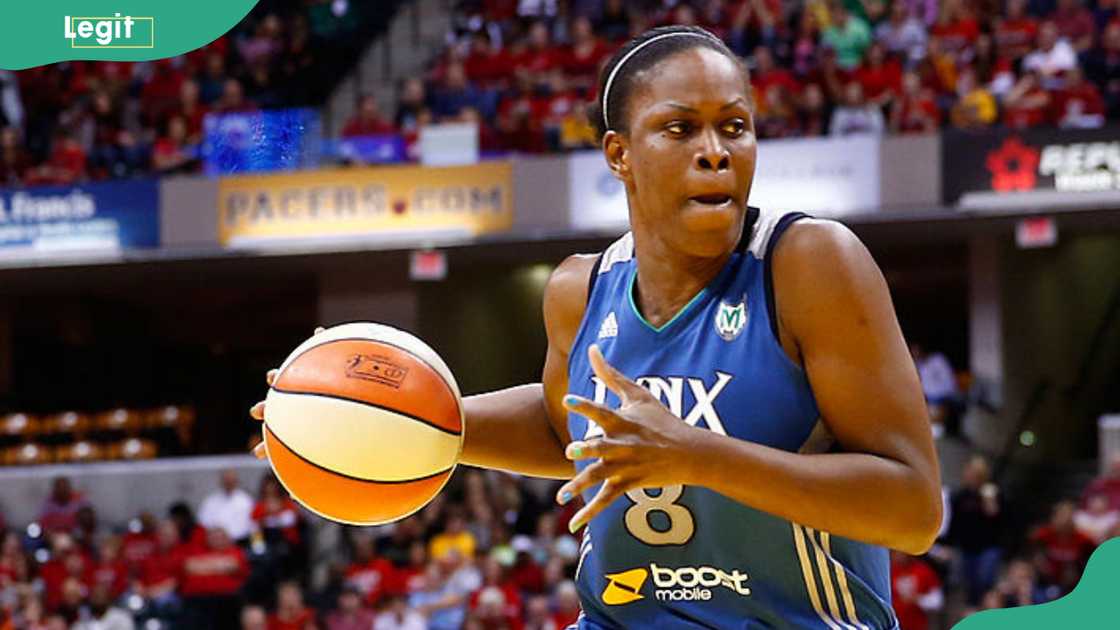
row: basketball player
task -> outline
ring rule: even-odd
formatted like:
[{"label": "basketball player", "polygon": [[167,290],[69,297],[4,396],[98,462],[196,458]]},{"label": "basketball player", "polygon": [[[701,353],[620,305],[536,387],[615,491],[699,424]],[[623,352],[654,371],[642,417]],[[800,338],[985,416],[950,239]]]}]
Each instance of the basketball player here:
[{"label": "basketball player", "polygon": [[939,472],[919,381],[896,320],[885,281],[866,249],[842,224],[747,206],[757,155],[746,69],[721,41],[698,27],[664,27],[647,32],[622,47],[603,70],[596,116],[605,160],[626,189],[632,230],[597,256],[571,256],[555,270],[545,290],[544,316],[549,342],[542,383],[467,398],[463,463],[567,480],[557,495],[562,504],[581,494],[586,502],[569,524],[574,532],[585,525],[577,580],[583,607],[580,628],[898,628],[890,604],[888,547],[916,554],[928,549],[941,523]]}]

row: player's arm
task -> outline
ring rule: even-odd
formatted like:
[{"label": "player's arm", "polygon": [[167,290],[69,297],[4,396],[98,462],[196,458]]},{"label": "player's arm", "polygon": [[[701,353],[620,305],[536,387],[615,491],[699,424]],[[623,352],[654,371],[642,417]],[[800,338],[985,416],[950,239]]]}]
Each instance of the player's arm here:
[{"label": "player's arm", "polygon": [[587,298],[588,279],[594,257],[577,255],[569,257],[552,273],[544,293],[543,310],[548,346],[541,382],[464,398],[466,424],[462,462],[481,467],[506,470],[534,476],[567,479],[574,474],[573,463],[564,457],[564,447],[568,441],[567,412],[561,402],[568,389],[568,355],[581,321]]},{"label": "player's arm", "polygon": [[628,489],[684,483],[707,487],[742,503],[815,529],[916,554],[926,551],[936,536],[941,522],[940,479],[928,419],[917,375],[898,326],[884,279],[868,252],[853,234],[837,223],[806,221],[793,225],[774,251],[773,273],[780,327],[796,346],[824,421],[841,446],[844,453],[797,454],[725,436],[681,423],[645,390],[605,363],[596,348],[590,355],[597,373],[624,402],[616,411],[583,399],[568,399],[568,407],[600,423],[608,437],[593,443],[572,443],[567,454],[576,458],[600,458],[559,490],[561,502],[604,480],[600,493],[572,519],[577,527]]}]

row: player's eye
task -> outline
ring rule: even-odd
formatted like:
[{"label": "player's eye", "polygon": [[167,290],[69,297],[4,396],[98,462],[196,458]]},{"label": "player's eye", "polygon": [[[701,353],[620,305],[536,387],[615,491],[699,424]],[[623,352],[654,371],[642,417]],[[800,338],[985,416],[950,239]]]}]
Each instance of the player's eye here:
[{"label": "player's eye", "polygon": [[691,125],[689,123],[682,121],[673,121],[665,126],[665,130],[671,135],[677,137],[681,137],[687,134],[691,129]]},{"label": "player's eye", "polygon": [[744,120],[736,118],[725,122],[722,128],[725,133],[732,137],[740,137],[746,130],[746,124]]}]

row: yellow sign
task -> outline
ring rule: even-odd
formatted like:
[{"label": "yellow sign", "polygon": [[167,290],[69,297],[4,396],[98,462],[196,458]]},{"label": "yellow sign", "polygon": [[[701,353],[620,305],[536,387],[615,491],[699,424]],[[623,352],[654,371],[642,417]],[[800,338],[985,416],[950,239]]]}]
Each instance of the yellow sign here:
[{"label": "yellow sign", "polygon": [[411,237],[470,236],[507,230],[512,226],[512,168],[506,161],[474,165],[440,168],[408,166],[315,171],[222,178],[219,183],[219,241],[224,245],[252,244],[299,239],[335,239],[354,237],[388,240]]}]

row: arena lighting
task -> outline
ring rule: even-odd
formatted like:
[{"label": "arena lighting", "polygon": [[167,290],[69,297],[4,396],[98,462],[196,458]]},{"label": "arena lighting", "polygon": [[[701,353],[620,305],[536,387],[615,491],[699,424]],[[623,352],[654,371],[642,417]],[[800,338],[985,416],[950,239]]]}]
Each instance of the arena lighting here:
[{"label": "arena lighting", "polygon": [[134,518],[129,521],[128,526],[128,530],[133,533],[141,533],[143,525],[139,518]]},{"label": "arena lighting", "polygon": [[127,605],[130,609],[134,611],[138,611],[142,610],[144,606],[144,600],[140,595],[134,594],[127,599]]},{"label": "arena lighting", "polygon": [[42,548],[35,551],[34,556],[35,560],[40,564],[43,564],[49,561],[51,555],[47,549]]},{"label": "arena lighting", "polygon": [[1036,441],[1036,436],[1034,432],[1030,430],[1024,430],[1019,437],[1020,444],[1025,447],[1030,447],[1034,445]]},{"label": "arena lighting", "polygon": [[40,537],[42,532],[41,526],[36,522],[31,522],[27,527],[27,534],[29,538],[36,539]]}]

